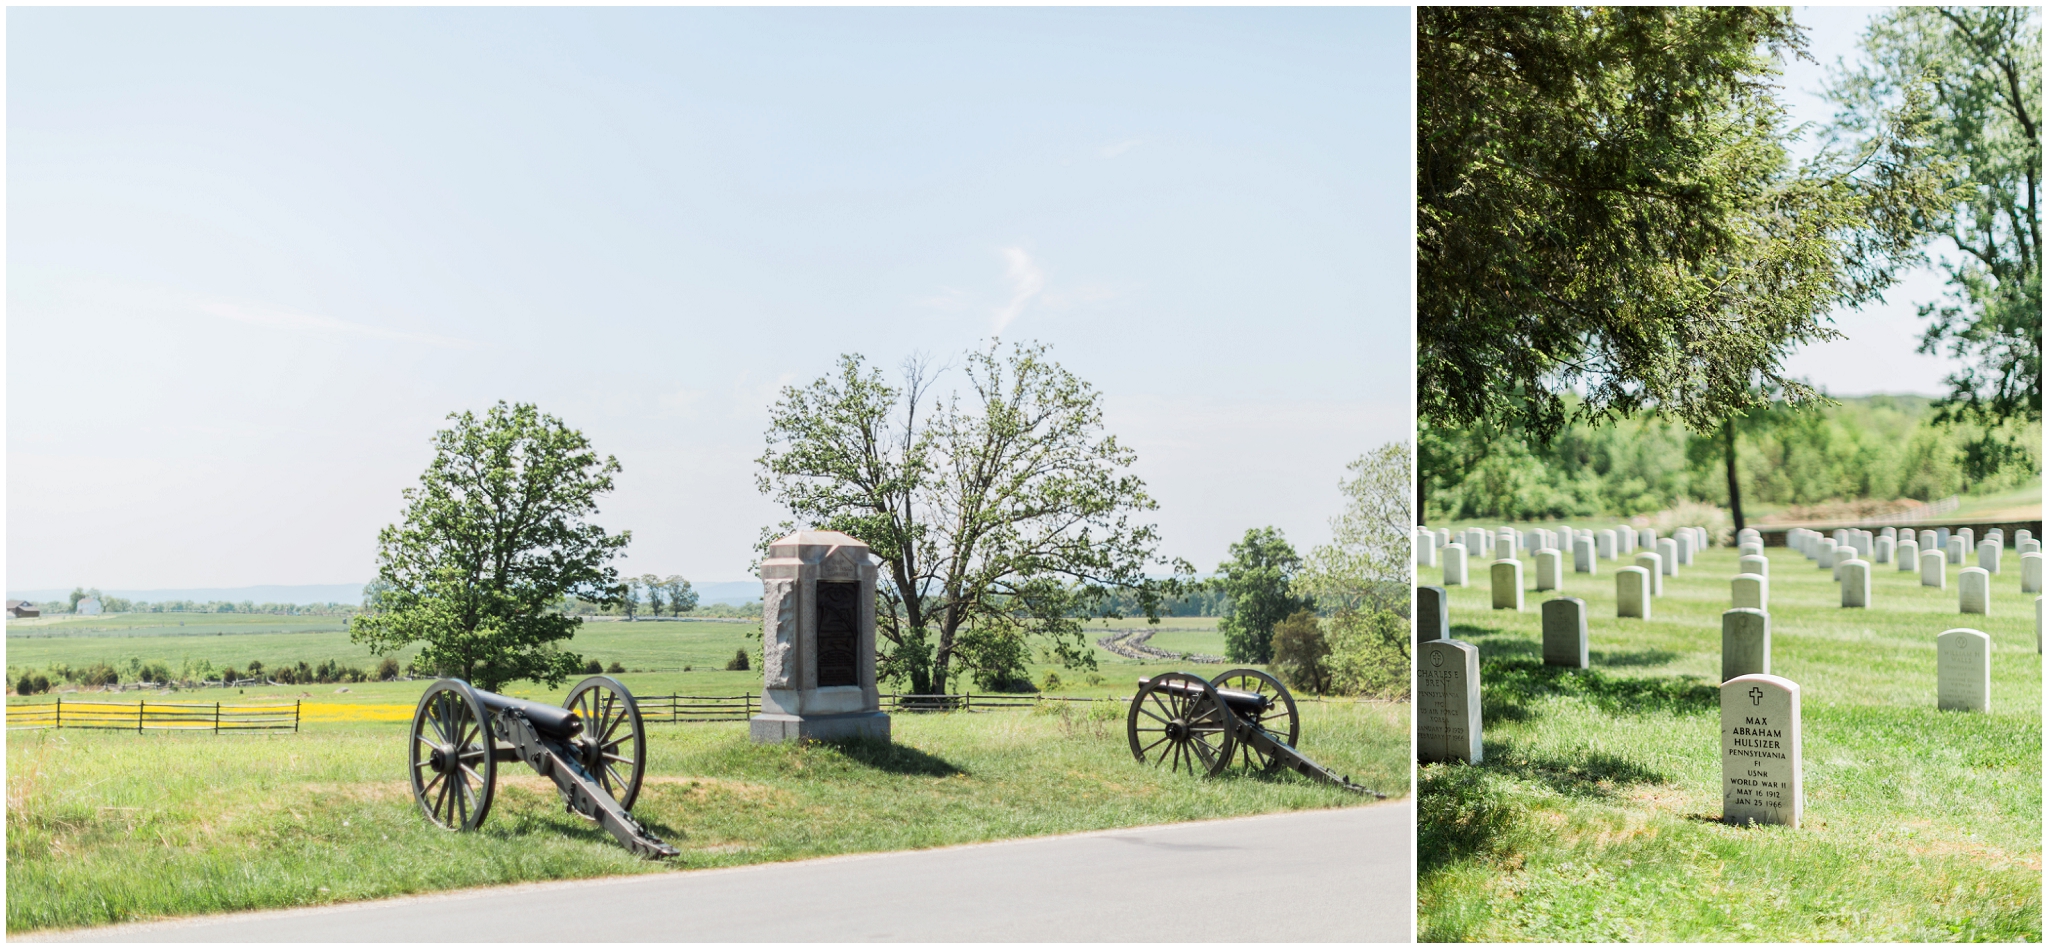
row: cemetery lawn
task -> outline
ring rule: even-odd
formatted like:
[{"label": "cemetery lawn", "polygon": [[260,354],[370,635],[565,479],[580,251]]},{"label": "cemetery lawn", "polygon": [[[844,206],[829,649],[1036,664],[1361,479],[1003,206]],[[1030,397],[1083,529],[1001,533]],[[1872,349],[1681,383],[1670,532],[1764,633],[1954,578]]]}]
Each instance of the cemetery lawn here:
[{"label": "cemetery lawn", "polygon": [[[638,861],[592,824],[564,812],[550,783],[514,762],[500,765],[497,801],[479,833],[457,834],[433,829],[420,814],[404,781],[405,725],[389,723],[311,724],[300,734],[232,735],[64,731],[14,731],[7,747],[7,932],[12,933],[196,914],[330,903],[494,884],[696,869],[1308,809],[1369,805],[1373,801],[1293,776],[1195,779],[1137,765],[1125,744],[1122,703],[1045,703],[1034,709],[893,716],[894,745],[754,746],[743,722],[650,726],[647,775],[634,815],[684,853],[668,862]],[[1406,703],[1302,702],[1303,750],[1318,760],[1396,798],[1408,793],[1409,717]],[[386,701],[414,701],[426,682],[370,685]],[[1104,671],[1117,681],[1154,668],[1133,666]]]},{"label": "cemetery lawn", "polygon": [[[2003,573],[1993,577],[1991,616],[1959,615],[1955,564],[1942,591],[1918,586],[1917,573],[1873,565],[1873,609],[1842,610],[1832,576],[1792,550],[1773,546],[1771,559],[1772,672],[1802,685],[1805,809],[1802,829],[1722,825],[1718,731],[1719,615],[1727,607],[1738,554],[1727,548],[1710,549],[1666,582],[1649,621],[1615,618],[1615,562],[1601,560],[1597,577],[1566,572],[1563,594],[1586,600],[1592,670],[1576,671],[1542,665],[1540,603],[1558,593],[1535,593],[1529,568],[1524,612],[1491,611],[1484,562],[1474,562],[1474,585],[1450,588],[1451,635],[1480,648],[1485,761],[1477,766],[1432,764],[1418,769],[1418,922],[1421,941],[2032,941],[2041,940],[2041,671],[2032,594],[2020,594],[2016,554],[2008,549]],[[1982,630],[1992,639],[1990,714],[1936,711],[1934,636],[1958,626]],[[1422,583],[1441,583],[1441,568],[1418,568]]]}]

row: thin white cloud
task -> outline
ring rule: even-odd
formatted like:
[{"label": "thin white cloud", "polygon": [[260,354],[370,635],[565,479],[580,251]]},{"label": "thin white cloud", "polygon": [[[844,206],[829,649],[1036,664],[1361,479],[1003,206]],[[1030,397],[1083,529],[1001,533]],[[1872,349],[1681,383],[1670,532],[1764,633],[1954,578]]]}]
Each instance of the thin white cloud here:
[{"label": "thin white cloud", "polygon": [[1012,246],[1001,250],[1007,262],[1007,275],[1010,285],[1010,300],[995,312],[992,332],[998,335],[1020,314],[1029,302],[1044,290],[1045,278],[1042,271],[1023,248]]},{"label": "thin white cloud", "polygon": [[1133,139],[1116,144],[1102,147],[1099,152],[1104,159],[1114,159],[1134,147],[1141,144],[1141,139]]},{"label": "thin white cloud", "polygon": [[474,348],[474,343],[458,338],[399,330],[316,315],[254,305],[214,302],[197,305],[199,311],[215,317],[252,325],[341,333],[366,337],[422,343],[441,347],[463,349]]}]

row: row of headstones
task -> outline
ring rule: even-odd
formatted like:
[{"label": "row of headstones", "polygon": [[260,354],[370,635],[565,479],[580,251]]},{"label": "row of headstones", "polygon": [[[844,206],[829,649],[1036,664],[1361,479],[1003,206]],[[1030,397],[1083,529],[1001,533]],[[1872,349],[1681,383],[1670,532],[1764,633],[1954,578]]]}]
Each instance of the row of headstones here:
[{"label": "row of headstones", "polygon": [[[1913,571],[1917,560],[1921,586],[1946,589],[1946,564],[1959,562],[1960,550],[1971,539],[1967,528],[1948,538],[1949,554],[1945,556],[1939,549],[1920,550],[1918,539],[1911,536],[1889,537],[1864,531],[1838,531],[1834,537],[1803,529],[1788,531],[1787,545],[1803,553],[1821,569],[1830,569],[1842,588],[1842,607],[1870,607],[1870,562],[1862,558],[1869,555],[1877,564],[1892,559],[1895,549],[1899,572]],[[1978,546],[1979,566],[1962,568],[1958,577],[1960,612],[1988,615],[1991,597],[1991,576],[1999,572],[2002,532],[1994,528]],[[2038,540],[2023,535],[2019,540],[2021,554],[2020,589],[2022,593],[2043,593],[2043,557]],[[1934,531],[1924,531],[1930,545],[1941,543]],[[1745,565],[1752,545],[1744,543]],[[1760,541],[1754,551],[1761,555]]]},{"label": "row of headstones", "polygon": [[[1799,825],[1803,810],[1800,686],[1770,673],[1769,615],[1757,609],[1733,609],[1723,614],[1723,683],[1720,693],[1724,821]],[[1418,592],[1416,702],[1418,760],[1423,762],[1480,761],[1484,758],[1478,647],[1448,637],[1448,591],[1424,586]],[[1937,709],[1989,712],[1991,638],[1980,630],[1958,628],[1937,635]],[[1543,604],[1543,653],[1545,664],[1589,668],[1584,601],[1561,596]],[[2041,650],[2043,605],[2037,596],[2037,653]]]},{"label": "row of headstones", "polygon": [[[1471,527],[1455,535],[1447,528],[1417,527],[1414,538],[1415,564],[1424,567],[1437,567],[1441,556],[1454,546],[1463,550],[1463,556],[1496,559],[1517,559],[1521,552],[1553,551],[1572,554],[1577,572],[1593,573],[1595,559],[1618,560],[1639,548],[1659,551],[1661,542],[1655,530],[1620,525],[1612,529],[1580,529],[1566,525],[1555,530],[1541,529],[1522,530],[1504,526],[1493,532]],[[1681,565],[1691,565],[1694,553],[1712,545],[1712,535],[1703,527],[1683,527],[1661,541],[1670,541]]]},{"label": "row of headstones", "polygon": [[[1831,535],[1796,527],[1787,533],[1787,545],[1798,550],[1822,567],[1829,567],[1844,554],[1843,548],[1851,548],[1855,557],[1878,563],[1898,562],[1900,571],[1923,569],[1931,556],[1937,564],[1960,565],[1966,562],[1968,551],[1975,549],[1978,567],[1992,574],[2001,573],[2003,531],[1993,527],[1981,541],[1975,539],[1971,529],[1963,528],[1951,534],[1944,528],[1897,534],[1895,528],[1886,527],[1878,534],[1862,530],[1838,529]],[[2043,552],[2041,542],[2024,529],[2016,530],[2014,547],[2023,557]]]}]

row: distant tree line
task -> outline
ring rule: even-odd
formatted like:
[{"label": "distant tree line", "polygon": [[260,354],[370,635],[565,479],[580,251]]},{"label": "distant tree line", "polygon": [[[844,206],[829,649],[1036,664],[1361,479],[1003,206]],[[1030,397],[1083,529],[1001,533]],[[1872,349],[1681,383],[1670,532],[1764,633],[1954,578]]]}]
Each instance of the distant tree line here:
[{"label": "distant tree line", "polygon": [[141,601],[102,594],[97,588],[77,587],[66,599],[36,602],[35,607],[45,615],[76,613],[79,603],[89,598],[97,599],[104,613],[232,613],[286,615],[327,615],[348,616],[358,611],[355,605],[330,602],[322,604],[258,603],[246,600],[239,603],[225,600],[207,601],[183,600]]},{"label": "distant tree line", "polygon": [[[1730,493],[1723,431],[1694,432],[1677,420],[1649,413],[1600,425],[1573,423],[1545,445],[1519,426],[1455,428],[1418,424],[1425,521],[1495,518],[1506,520],[1598,515],[1633,515],[1665,510],[1686,499],[1727,507]],[[1841,500],[1910,498],[1929,501],[1956,494],[2004,490],[2039,478],[2041,471],[2041,429],[2039,420],[1998,422],[1999,431],[1987,438],[1980,422],[1940,419],[1930,398],[1911,396],[1843,398],[1837,406],[1791,410],[1780,403],[1745,416],[1735,427],[1738,490],[1743,501],[1785,505]]]},{"label": "distant tree line", "polygon": [[232,664],[217,666],[207,659],[188,659],[175,670],[167,662],[132,659],[119,666],[102,661],[80,666],[57,663],[43,670],[9,667],[6,680],[17,695],[40,694],[67,683],[86,688],[101,688],[128,683],[145,683],[175,687],[197,687],[207,685],[226,685],[245,680],[263,680],[289,685],[347,683],[394,680],[405,672],[395,658],[385,657],[368,669],[329,658],[316,663],[284,662],[269,666],[257,659],[238,667]]}]

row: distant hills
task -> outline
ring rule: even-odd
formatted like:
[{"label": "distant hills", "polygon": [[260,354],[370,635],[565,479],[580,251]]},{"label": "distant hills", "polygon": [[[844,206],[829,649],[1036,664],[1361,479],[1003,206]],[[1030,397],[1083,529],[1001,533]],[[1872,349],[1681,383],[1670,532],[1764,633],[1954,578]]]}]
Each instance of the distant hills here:
[{"label": "distant hills", "polygon": [[[189,600],[199,602],[216,601],[291,604],[360,603],[364,583],[351,584],[263,585],[232,588],[142,589],[100,588],[103,595],[148,602]],[[758,580],[693,584],[701,604],[743,605],[760,599],[762,588]],[[9,590],[5,597],[40,602],[66,599],[71,591],[66,589]]]}]

